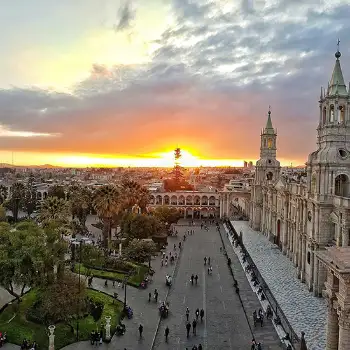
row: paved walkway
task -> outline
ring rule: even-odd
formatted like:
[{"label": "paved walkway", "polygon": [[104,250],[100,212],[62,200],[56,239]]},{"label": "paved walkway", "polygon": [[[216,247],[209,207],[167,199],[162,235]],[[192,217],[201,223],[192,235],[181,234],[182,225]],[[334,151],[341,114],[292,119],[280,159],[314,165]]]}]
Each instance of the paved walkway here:
[{"label": "paved walkway", "polygon": [[243,242],[246,248],[258,269],[268,285],[272,293],[297,334],[300,335],[304,330],[309,350],[320,350],[325,349],[326,339],[326,328],[327,308],[325,299],[315,297],[308,291],[306,285],[296,278],[296,269],[287,257],[273,244],[266,237],[260,233],[251,229],[246,221],[232,221],[232,223],[238,233],[243,231]]},{"label": "paved walkway", "polygon": [[[164,300],[166,294],[168,289],[165,285],[165,275],[173,273],[176,264],[161,267],[160,256],[152,260],[152,267],[156,272],[153,277],[153,281],[146,290],[139,289],[127,286],[127,304],[131,306],[134,312],[133,319],[124,319],[123,322],[126,326],[126,333],[122,336],[114,336],[109,344],[104,344],[98,349],[125,349],[141,350],[150,349],[153,338],[158,324],[159,318],[158,306],[160,301]],[[124,290],[117,287],[113,288],[110,282],[106,288],[104,285],[105,280],[94,278],[92,285],[93,289],[98,289],[111,295],[115,292],[119,293],[119,299],[123,300],[124,296]],[[91,347],[89,340],[72,344],[62,348],[66,350],[84,350]],[[153,292],[155,288],[159,291],[158,304],[153,301],[149,304],[148,299],[148,293]],[[174,243],[178,244],[180,238],[170,237],[168,239],[170,251]],[[143,334],[143,338],[139,340],[138,328],[140,323],[144,326]]]},{"label": "paved walkway", "polygon": [[[159,350],[169,349],[182,350],[187,347],[191,349],[193,345],[201,343],[204,349],[237,350],[249,349],[252,337],[248,322],[239,299],[233,287],[233,280],[230,274],[225,257],[219,250],[222,245],[220,236],[213,225],[208,232],[197,227],[195,234],[186,239],[175,283],[171,290],[169,297],[171,312],[168,318],[161,321],[160,329],[155,341],[154,349]],[[190,321],[194,319],[194,313],[197,308],[205,310],[205,319],[203,323],[199,322],[196,337],[192,334],[187,339],[185,325],[185,310],[188,306],[190,310]],[[260,334],[256,333],[257,340],[263,342],[269,338],[270,346],[266,345],[263,349],[280,349],[278,336],[267,327],[263,328]],[[247,303],[258,305],[258,300],[256,296],[248,286],[241,283],[241,279],[238,275],[239,283],[242,288],[241,293],[248,292]],[[207,269],[204,265],[204,256],[210,256],[214,274],[207,276]],[[191,286],[190,277],[192,273],[199,276],[198,285]],[[164,331],[167,325],[170,330],[169,343],[164,342]],[[190,227],[184,226],[178,229],[180,235]],[[244,273],[239,263],[233,264]],[[247,281],[244,274],[242,280]],[[262,335],[266,332],[267,336]]]}]

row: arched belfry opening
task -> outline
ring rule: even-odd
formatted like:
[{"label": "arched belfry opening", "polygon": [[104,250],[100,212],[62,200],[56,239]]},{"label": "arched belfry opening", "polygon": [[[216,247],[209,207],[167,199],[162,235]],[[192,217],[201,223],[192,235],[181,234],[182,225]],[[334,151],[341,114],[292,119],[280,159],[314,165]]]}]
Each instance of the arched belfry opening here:
[{"label": "arched belfry opening", "polygon": [[273,178],[273,173],[272,172],[268,172],[266,175],[266,179],[269,181],[271,181]]},{"label": "arched belfry opening", "polygon": [[345,197],[349,197],[349,178],[348,176],[344,174],[339,174],[335,179],[335,195],[338,196]]}]

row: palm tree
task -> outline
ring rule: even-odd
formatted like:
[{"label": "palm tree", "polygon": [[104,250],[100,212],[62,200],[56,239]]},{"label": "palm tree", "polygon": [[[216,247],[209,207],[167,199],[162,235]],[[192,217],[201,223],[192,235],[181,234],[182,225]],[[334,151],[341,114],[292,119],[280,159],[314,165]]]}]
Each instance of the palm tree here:
[{"label": "palm tree", "polygon": [[37,204],[37,191],[34,185],[34,178],[31,176],[28,181],[25,187],[25,189],[23,201],[23,208],[29,218],[36,208]]},{"label": "palm tree", "polygon": [[130,211],[135,204],[140,206],[142,212],[144,212],[149,201],[149,193],[147,189],[142,187],[137,181],[127,180],[122,183],[122,190],[121,188],[122,193],[121,197],[122,197],[123,208]]},{"label": "palm tree", "polygon": [[70,215],[70,207],[68,202],[64,199],[55,196],[53,197],[48,197],[42,202],[40,211],[39,220],[45,224],[51,221],[54,221],[63,223],[67,223],[68,219]]},{"label": "palm tree", "polygon": [[25,195],[25,187],[23,183],[17,182],[11,186],[10,194],[10,198],[5,204],[5,205],[12,213],[14,221],[17,223],[19,210],[22,208],[24,195]]},{"label": "palm tree", "polygon": [[93,192],[89,188],[85,187],[77,186],[72,186],[69,191],[69,197],[71,205],[71,213],[74,220],[75,216],[79,221],[82,228],[85,228],[86,219],[91,209],[92,205]]},{"label": "palm tree", "polygon": [[101,220],[103,224],[102,233],[104,246],[107,250],[108,246],[108,243],[111,237],[111,231],[112,219],[115,215],[119,213],[121,209],[120,198],[120,193],[118,188],[114,185],[104,185],[97,189],[94,195],[93,202],[93,206]]}]

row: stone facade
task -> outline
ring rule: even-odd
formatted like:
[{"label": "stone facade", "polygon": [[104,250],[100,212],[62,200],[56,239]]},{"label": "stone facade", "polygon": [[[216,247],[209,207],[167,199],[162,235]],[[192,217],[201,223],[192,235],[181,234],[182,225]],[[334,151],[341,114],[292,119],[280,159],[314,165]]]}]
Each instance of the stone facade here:
[{"label": "stone facade", "polygon": [[298,277],[307,284],[308,288],[317,296],[321,296],[327,273],[326,265],[317,257],[317,253],[324,250],[328,246],[338,246],[345,247],[349,246],[350,222],[350,91],[347,91],[340,65],[340,52],[337,50],[335,64],[331,80],[327,89],[321,89],[319,104],[320,115],[318,119],[317,136],[317,150],[309,155],[306,168],[306,176],[293,181],[280,171],[280,165],[276,157],[277,133],[271,123],[271,114],[269,110],[267,123],[261,134],[260,158],[256,164],[256,172],[249,205],[249,223],[252,228],[261,232],[267,236],[286,254],[298,269]]}]

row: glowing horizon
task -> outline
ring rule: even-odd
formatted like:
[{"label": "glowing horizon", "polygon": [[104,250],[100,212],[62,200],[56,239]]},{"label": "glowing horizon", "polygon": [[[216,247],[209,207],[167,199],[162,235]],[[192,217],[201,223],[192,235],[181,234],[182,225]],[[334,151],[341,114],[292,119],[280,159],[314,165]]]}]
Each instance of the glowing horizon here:
[{"label": "glowing horizon", "polygon": [[[0,163],[11,164],[15,166],[37,166],[48,165],[71,168],[102,167],[110,168],[117,167],[147,167],[170,168],[174,166],[174,156],[173,151],[166,151],[138,156],[134,156],[120,155],[116,156],[110,155],[88,154],[83,153],[77,154],[48,153],[30,152],[0,152]],[[195,167],[243,167],[245,161],[250,162],[251,160],[255,166],[256,159],[209,159],[203,158],[199,155],[194,155],[194,151],[181,150],[182,156],[180,160],[180,165],[186,168]],[[285,160],[281,159],[282,166],[290,166],[292,162],[296,167],[301,165],[305,162]]]}]

